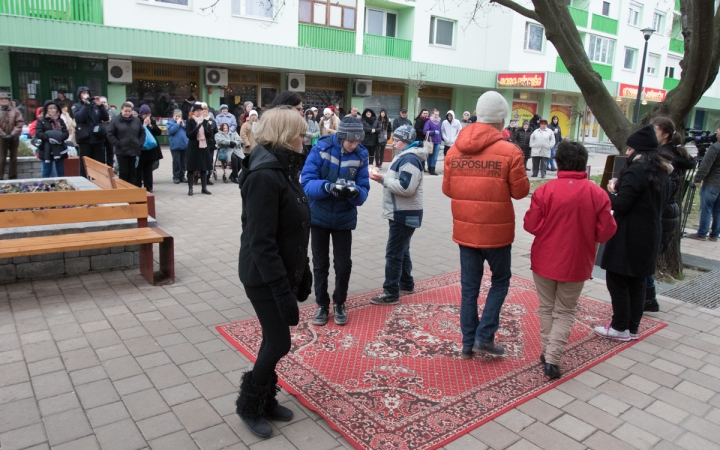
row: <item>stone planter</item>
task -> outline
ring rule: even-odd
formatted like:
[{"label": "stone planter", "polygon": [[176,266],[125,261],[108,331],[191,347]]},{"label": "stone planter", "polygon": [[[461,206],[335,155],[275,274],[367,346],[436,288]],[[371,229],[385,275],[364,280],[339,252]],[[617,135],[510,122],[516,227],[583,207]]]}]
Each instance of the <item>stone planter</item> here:
[{"label": "stone planter", "polygon": [[[34,156],[28,157],[18,157],[18,179],[40,178],[42,174],[42,162]],[[3,174],[3,179],[8,179],[9,163],[8,159],[6,166],[5,173]]]}]

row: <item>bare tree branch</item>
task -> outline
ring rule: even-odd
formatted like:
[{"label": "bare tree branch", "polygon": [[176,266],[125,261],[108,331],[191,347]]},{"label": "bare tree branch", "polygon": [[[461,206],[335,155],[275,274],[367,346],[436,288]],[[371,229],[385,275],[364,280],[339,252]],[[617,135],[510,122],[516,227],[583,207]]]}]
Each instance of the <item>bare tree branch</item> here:
[{"label": "bare tree branch", "polygon": [[536,12],[532,10],[522,6],[512,0],[490,0],[490,3],[494,3],[503,6],[516,12],[524,16],[537,21],[540,22],[540,18]]}]

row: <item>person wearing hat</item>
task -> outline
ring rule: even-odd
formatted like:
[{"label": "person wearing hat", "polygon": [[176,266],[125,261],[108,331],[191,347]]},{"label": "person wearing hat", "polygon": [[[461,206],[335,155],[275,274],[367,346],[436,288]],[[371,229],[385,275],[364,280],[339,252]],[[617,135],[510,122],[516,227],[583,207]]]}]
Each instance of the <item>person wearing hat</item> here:
[{"label": "person wearing hat", "polygon": [[126,102],[121,105],[121,113],[111,121],[107,129],[107,137],[111,144],[114,148],[119,170],[119,178],[124,181],[134,184],[136,183],[136,168],[139,164],[139,160],[146,137],[146,131],[140,118],[133,115],[133,106],[130,102]]},{"label": "person wearing hat", "polygon": [[86,173],[83,158],[87,156],[102,163],[106,162],[106,153],[105,149],[106,139],[106,135],[102,123],[109,121],[109,115],[107,110],[101,102],[99,96],[92,97],[89,88],[85,86],[80,86],[77,91],[77,100],[79,101],[72,106],[73,115],[76,121],[76,140],[79,146],[80,166],[80,176],[85,177]]},{"label": "person wearing hat", "polygon": [[68,156],[68,149],[65,141],[69,138],[69,133],[66,125],[61,117],[61,112],[59,106],[53,101],[49,100],[44,103],[43,111],[41,115],[37,120],[34,137],[43,143],[38,148],[38,156],[42,163],[42,178],[50,178],[54,167],[57,177],[64,177],[64,161]]},{"label": "person wearing hat", "polygon": [[[510,110],[506,99],[497,91],[488,91],[479,98],[476,106],[477,122],[469,125],[462,131],[445,158],[442,191],[450,198],[454,224],[452,238],[460,247],[462,297],[460,315],[460,325],[462,333],[462,351],[460,356],[464,359],[472,359],[474,351],[495,356],[504,354],[504,347],[495,343],[495,334],[499,327],[500,312],[509,288],[511,275],[511,248],[515,235],[515,215],[512,199],[524,199],[529,192],[530,186],[524,166],[522,151],[514,144],[503,140],[501,133]],[[492,281],[481,317],[478,319],[478,298],[486,261],[490,266]]]},{"label": "person wearing hat", "polygon": [[73,105],[73,101],[68,98],[67,98],[65,90],[58,90],[57,93],[57,97],[58,98],[54,99],[55,104],[60,104],[58,103],[62,102],[67,106],[69,110],[71,110]]},{"label": "person wearing hat", "polygon": [[399,302],[400,291],[412,292],[414,288],[414,280],[412,276],[412,263],[410,257],[410,242],[415,230],[421,226],[423,214],[423,173],[422,162],[427,159],[427,150],[417,141],[415,131],[412,125],[406,124],[393,131],[393,147],[397,154],[394,158],[388,171],[383,177],[377,170],[371,173],[369,178],[383,185],[383,206],[382,217],[389,221],[389,235],[386,247],[385,266],[385,281],[383,285],[383,293],[371,299],[371,303],[378,305],[395,304]]},{"label": "person wearing hat", "polygon": [[[135,185],[139,187],[145,187],[148,192],[153,193],[153,166],[155,162],[163,158],[162,152],[160,147],[157,143],[157,139],[155,139],[156,145],[148,149],[144,145],[141,153],[139,163],[136,169]],[[139,115],[147,132],[156,138],[162,134],[162,130],[158,126],[154,118],[151,117],[151,108],[146,104],[142,104],[139,110]]]},{"label": "person wearing hat", "polygon": [[606,271],[606,283],[612,302],[613,315],[610,323],[593,328],[596,335],[603,337],[623,341],[638,339],[639,326],[642,318],[646,294],[646,276],[654,274],[661,245],[662,231],[661,216],[671,197],[671,185],[668,173],[658,154],[658,141],[653,125],[646,125],[627,138],[627,162],[617,181],[607,186],[618,231],[606,244],[600,267]]},{"label": "person wearing hat", "polygon": [[548,121],[542,118],[539,122],[539,128],[534,131],[531,136],[529,145],[531,149],[532,167],[532,176],[537,178],[538,170],[542,178],[546,178],[547,162],[551,155],[552,148],[555,146],[555,136],[552,130],[548,129]]},{"label": "person wearing hat", "polygon": [[352,231],[357,227],[357,207],[362,206],[367,199],[370,187],[368,172],[368,151],[361,143],[365,137],[362,121],[347,115],[340,124],[336,133],[321,137],[310,153],[302,171],[301,181],[310,202],[311,218],[312,254],[315,280],[314,285],[316,300],[318,307],[313,323],[317,325],[325,325],[328,319],[330,302],[328,291],[328,279],[330,263],[329,254],[330,240],[332,237],[335,275],[335,287],[332,299],[334,304],[334,320],[337,325],[347,324],[348,318],[345,306],[352,265],[351,257]]},{"label": "person wearing hat", "polygon": [[220,113],[215,117],[218,130],[222,124],[225,123],[229,126],[229,133],[235,133],[237,128],[237,122],[235,116],[228,112],[228,107],[226,104],[220,105]]},{"label": "person wearing hat", "polygon": [[412,123],[410,119],[408,119],[408,112],[406,108],[402,108],[399,113],[399,116],[394,119],[392,123],[392,129],[395,130],[404,125],[408,125],[412,126]]},{"label": "person wearing hat", "polygon": [[243,148],[243,152],[246,156],[250,154],[255,145],[254,131],[257,127],[258,115],[257,111],[251,109],[248,114],[247,120],[242,124],[240,133],[240,137],[242,142]]},{"label": "person wearing hat", "polygon": [[207,190],[208,172],[212,170],[212,158],[208,158],[208,151],[209,145],[208,141],[215,132],[215,128],[214,124],[209,124],[210,120],[203,117],[203,106],[197,103],[192,106],[191,116],[186,123],[186,134],[188,138],[187,158],[186,163],[188,184],[189,188],[188,195],[193,196],[194,173],[199,171],[202,188],[202,194],[211,195],[211,193]]},{"label": "person wearing hat", "polygon": [[330,135],[337,133],[339,125],[339,121],[335,115],[331,106],[328,107],[323,110],[323,119],[320,120],[320,126],[321,136],[325,136]]},{"label": "person wearing hat", "polygon": [[0,180],[4,177],[7,158],[9,158],[9,164],[8,179],[17,179],[17,163],[19,143],[19,138],[22,132],[24,121],[20,112],[15,108],[10,106],[11,96],[8,92],[0,92]]}]

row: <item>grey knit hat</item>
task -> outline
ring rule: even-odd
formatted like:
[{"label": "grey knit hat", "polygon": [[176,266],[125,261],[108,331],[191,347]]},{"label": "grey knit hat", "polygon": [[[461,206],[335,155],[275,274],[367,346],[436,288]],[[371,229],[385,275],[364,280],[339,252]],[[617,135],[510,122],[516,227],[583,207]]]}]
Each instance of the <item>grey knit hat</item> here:
[{"label": "grey knit hat", "polygon": [[339,126],[336,134],[339,142],[346,140],[355,141],[362,141],[365,136],[362,123],[360,119],[349,116],[345,116],[342,120]]}]

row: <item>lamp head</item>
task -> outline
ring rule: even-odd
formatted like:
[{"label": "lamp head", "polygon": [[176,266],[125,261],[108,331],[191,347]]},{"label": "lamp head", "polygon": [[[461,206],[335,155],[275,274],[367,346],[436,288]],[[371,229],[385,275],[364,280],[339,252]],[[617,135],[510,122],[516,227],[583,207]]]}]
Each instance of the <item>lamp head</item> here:
[{"label": "lamp head", "polygon": [[642,29],[641,31],[643,34],[646,41],[649,40],[649,39],[656,30],[648,27],[649,28]]}]

